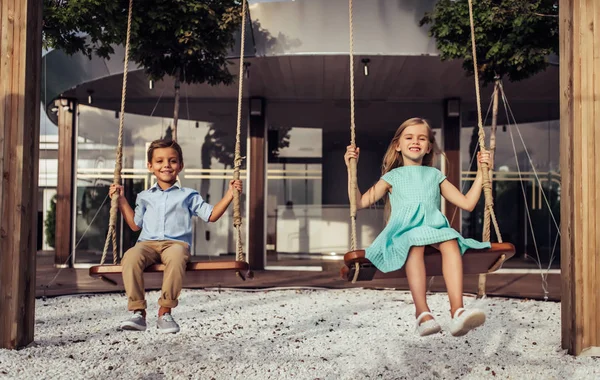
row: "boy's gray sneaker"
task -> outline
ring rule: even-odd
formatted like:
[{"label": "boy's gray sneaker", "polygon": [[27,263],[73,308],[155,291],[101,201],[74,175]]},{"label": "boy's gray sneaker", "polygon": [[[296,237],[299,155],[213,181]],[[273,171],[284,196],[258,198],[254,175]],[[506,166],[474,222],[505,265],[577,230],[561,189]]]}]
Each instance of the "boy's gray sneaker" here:
[{"label": "boy's gray sneaker", "polygon": [[160,333],[176,333],[180,331],[179,325],[177,324],[173,318],[170,313],[165,313],[160,317],[158,318],[157,325],[158,328]]},{"label": "boy's gray sneaker", "polygon": [[120,327],[124,330],[133,330],[142,331],[146,330],[146,321],[141,311],[135,311],[132,317],[127,320],[122,322]]}]

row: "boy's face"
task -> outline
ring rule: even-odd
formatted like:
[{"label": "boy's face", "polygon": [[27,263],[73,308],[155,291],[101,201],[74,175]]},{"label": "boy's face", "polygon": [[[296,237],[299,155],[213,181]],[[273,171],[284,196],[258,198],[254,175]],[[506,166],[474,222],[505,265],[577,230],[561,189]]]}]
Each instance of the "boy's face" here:
[{"label": "boy's face", "polygon": [[159,183],[165,183],[172,184],[176,182],[178,174],[183,168],[183,162],[181,162],[175,149],[169,147],[165,148],[158,148],[153,151],[152,161],[148,163],[148,168],[156,177]]}]

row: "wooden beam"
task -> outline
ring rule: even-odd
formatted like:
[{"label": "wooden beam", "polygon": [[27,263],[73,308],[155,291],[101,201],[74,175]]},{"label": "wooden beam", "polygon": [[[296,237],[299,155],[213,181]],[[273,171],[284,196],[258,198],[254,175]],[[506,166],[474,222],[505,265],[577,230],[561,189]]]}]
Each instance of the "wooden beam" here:
[{"label": "wooden beam", "polygon": [[41,53],[41,24],[42,2],[33,0],[1,0],[0,5],[0,108],[0,164],[2,171],[0,194],[1,203],[0,210],[0,348],[22,348],[34,340],[35,281],[36,275],[36,234],[39,137]]},{"label": "wooden beam", "polygon": [[266,239],[265,229],[266,223],[265,195],[266,191],[266,167],[267,163],[266,148],[266,129],[265,100],[261,98],[251,98],[249,106],[250,111],[248,127],[249,129],[249,140],[248,155],[250,158],[248,162],[248,188],[247,195],[249,204],[248,215],[248,258],[251,270],[263,270],[265,265]]},{"label": "wooden beam", "polygon": [[77,111],[77,101],[70,99],[56,99],[55,104],[58,109],[58,131],[59,135],[58,156],[58,169],[57,192],[55,244],[55,265],[62,267],[70,267],[72,263],[70,259],[70,254],[72,249],[73,193],[75,134],[75,127]]},{"label": "wooden beam", "polygon": [[572,355],[600,355],[600,214],[597,208],[600,195],[600,133],[598,129],[600,122],[600,2],[588,0],[561,0],[559,4],[560,30],[560,91],[561,110],[560,133],[561,197],[561,257],[562,291],[561,297],[562,345]]}]

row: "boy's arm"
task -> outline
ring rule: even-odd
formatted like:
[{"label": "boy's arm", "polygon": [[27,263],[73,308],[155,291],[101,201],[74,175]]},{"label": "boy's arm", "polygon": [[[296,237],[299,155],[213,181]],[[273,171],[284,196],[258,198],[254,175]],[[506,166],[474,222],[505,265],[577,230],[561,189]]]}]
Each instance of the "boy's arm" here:
[{"label": "boy's arm", "polygon": [[136,224],[135,219],[135,213],[134,211],[127,201],[125,197],[119,197],[119,208],[122,214],[124,219],[129,227],[134,231],[139,231],[141,228]]},{"label": "boy's arm", "polygon": [[230,188],[223,197],[218,203],[214,205],[212,212],[209,218],[209,222],[216,222],[225,212],[233,200],[234,196],[233,195],[233,190]]},{"label": "boy's arm", "polygon": [[190,209],[193,214],[198,216],[208,222],[216,222],[225,212],[233,200],[234,198],[233,192],[236,191],[242,192],[243,188],[242,181],[240,180],[230,181],[228,190],[222,199],[218,203],[213,206],[204,201],[196,191],[191,198],[191,202]]},{"label": "boy's arm", "polygon": [[[128,203],[124,195],[124,190],[123,186],[114,183],[110,185],[109,195],[112,199],[113,194],[118,194],[118,206],[126,222],[133,231],[137,231],[141,229],[138,225],[138,223],[141,227],[141,221],[143,214],[145,210],[142,206],[138,204],[139,198],[139,193],[136,199],[136,211],[134,211]],[[139,215],[138,219],[140,220],[136,224],[136,214]]]}]

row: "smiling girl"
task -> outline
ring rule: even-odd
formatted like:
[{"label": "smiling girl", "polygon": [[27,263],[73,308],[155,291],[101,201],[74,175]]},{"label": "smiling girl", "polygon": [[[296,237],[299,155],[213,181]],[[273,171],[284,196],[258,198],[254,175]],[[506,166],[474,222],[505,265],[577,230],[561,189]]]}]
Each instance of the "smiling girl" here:
[{"label": "smiling girl", "polygon": [[[481,163],[490,164],[490,154],[486,151],[478,153],[478,170],[476,178],[468,193],[464,194],[448,181],[443,173],[433,166],[434,159],[440,152],[436,144],[432,129],[423,118],[411,118],[400,125],[389,146],[383,160],[381,179],[363,195],[356,188],[356,204],[358,209],[366,208],[386,196],[387,225],[381,233],[366,250],[366,257],[382,272],[396,271],[406,265],[406,273],[416,310],[416,324],[418,333],[423,336],[441,332],[441,327],[434,319],[426,299],[426,271],[424,257],[425,246],[433,246],[441,252],[443,264],[443,273],[451,308],[450,333],[455,336],[460,336],[483,324],[486,318],[484,312],[478,309],[465,310],[463,303],[463,279],[462,256],[467,249],[480,249],[489,248],[490,244],[464,238],[452,228],[440,209],[441,196],[461,209],[473,211],[481,195],[483,182]],[[347,167],[351,158],[358,160],[360,151],[358,147],[348,146],[344,157]]]}]

